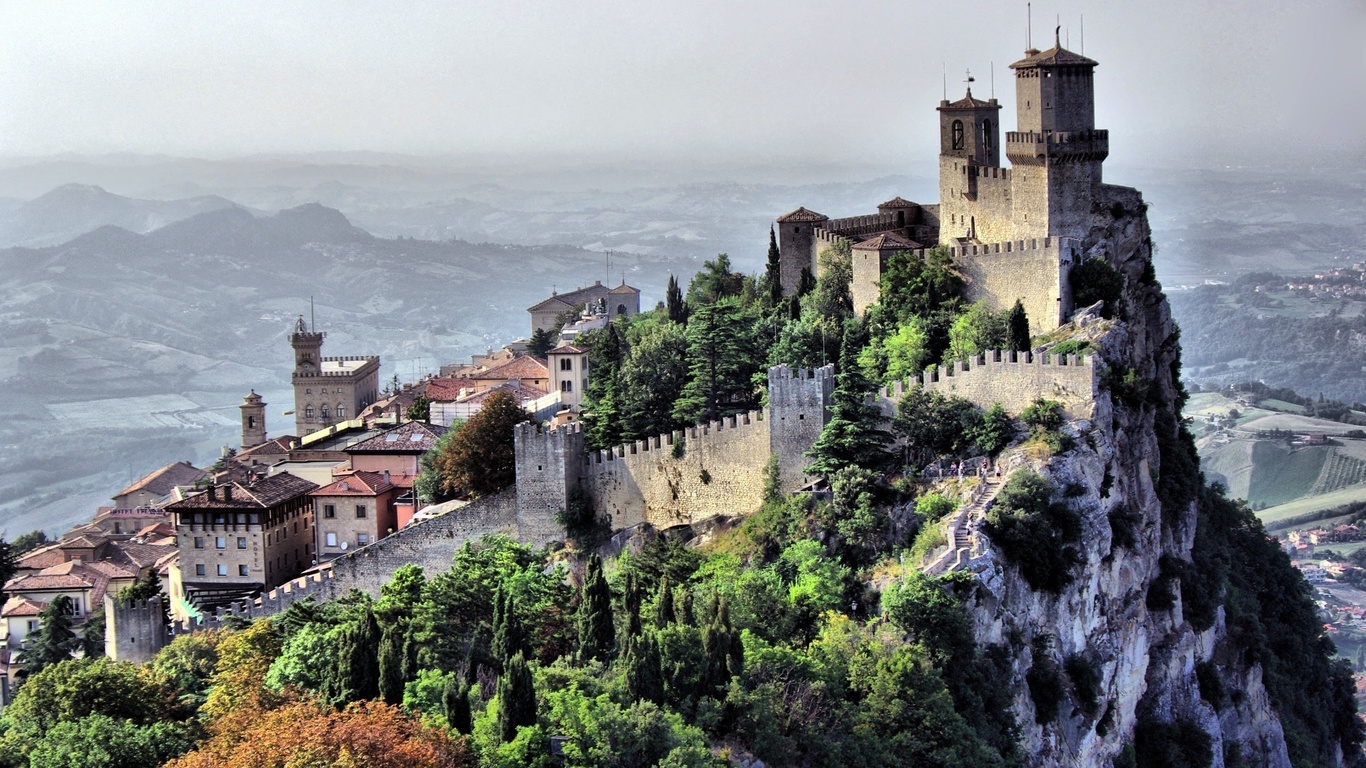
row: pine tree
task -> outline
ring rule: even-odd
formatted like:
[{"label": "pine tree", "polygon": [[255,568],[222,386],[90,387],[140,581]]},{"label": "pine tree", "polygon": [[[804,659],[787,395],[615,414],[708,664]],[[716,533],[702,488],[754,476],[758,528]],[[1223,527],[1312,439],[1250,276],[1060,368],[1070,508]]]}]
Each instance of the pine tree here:
[{"label": "pine tree", "polygon": [[443,689],[442,700],[443,710],[448,722],[453,729],[464,735],[468,735],[472,729],[472,715],[469,700],[470,684],[459,676],[453,674],[447,680]]},{"label": "pine tree", "polygon": [[81,643],[72,628],[73,604],[67,595],[58,595],[39,614],[40,628],[29,636],[25,648],[21,651],[22,671],[26,677],[35,674],[50,665],[70,658]]},{"label": "pine tree", "polygon": [[537,712],[534,682],[524,658],[519,652],[509,660],[497,686],[498,705],[497,710],[497,717],[500,735],[503,742],[511,742],[516,736],[518,727],[535,725]]},{"label": "pine tree", "polygon": [[555,347],[557,339],[556,335],[546,329],[538,328],[532,333],[527,345],[527,353],[534,357],[541,358],[545,358],[549,350]]},{"label": "pine tree", "polygon": [[1008,321],[1011,349],[1020,352],[1028,351],[1032,348],[1027,315],[1021,301],[1017,299],[1010,313]]},{"label": "pine tree", "polygon": [[675,619],[672,589],[668,577],[664,575],[660,580],[654,614],[654,627],[663,628]]},{"label": "pine tree", "polygon": [[633,638],[639,638],[642,631],[642,625],[640,612],[641,608],[641,596],[639,584],[635,572],[628,572],[626,578],[623,599],[623,610],[625,622],[623,642],[628,641]]},{"label": "pine tree", "polygon": [[664,682],[661,656],[654,632],[646,632],[642,636],[629,639],[622,657],[627,694],[630,701],[651,701],[658,704],[664,702]]},{"label": "pine tree", "polygon": [[690,320],[686,333],[689,368],[688,381],[674,407],[674,418],[689,424],[714,420],[728,412],[748,410],[754,404],[752,375],[757,369],[751,342],[754,321],[734,299],[724,299],[714,304],[702,305]]},{"label": "pine tree", "polygon": [[592,372],[582,405],[584,430],[587,445],[591,450],[611,447],[621,443],[623,418],[621,411],[621,369],[628,352],[627,347],[620,334],[617,323],[612,323],[605,330],[592,333],[588,362],[589,368]]},{"label": "pine tree", "polygon": [[696,622],[693,607],[693,597],[690,590],[685,587],[681,589],[681,597],[674,601],[675,609],[675,620],[680,624],[686,626],[694,626]]},{"label": "pine tree", "polygon": [[857,361],[863,336],[857,326],[851,324],[845,331],[841,344],[840,363],[830,409],[830,418],[808,455],[813,461],[805,472],[828,477],[846,467],[855,466],[871,469],[881,466],[888,458],[885,448],[891,441],[891,435],[881,427],[885,418],[877,405],[870,400],[875,386],[867,379]]},{"label": "pine tree", "polygon": [[688,308],[685,302],[676,277],[670,274],[666,290],[666,300],[667,314],[670,321],[680,324],[686,324],[688,320]]},{"label": "pine tree", "polygon": [[378,651],[378,685],[381,696],[386,703],[396,705],[402,702],[405,682],[403,671],[403,651],[404,641],[402,629],[395,625],[382,631]]},{"label": "pine tree", "polygon": [[581,594],[578,619],[578,648],[581,659],[609,660],[614,650],[615,640],[611,603],[611,592],[603,573],[601,560],[595,553],[589,559]]},{"label": "pine tree", "polygon": [[781,281],[781,257],[773,227],[770,226],[770,241],[763,287],[765,294],[766,306],[771,307],[777,306],[781,303],[783,295],[783,287]]}]

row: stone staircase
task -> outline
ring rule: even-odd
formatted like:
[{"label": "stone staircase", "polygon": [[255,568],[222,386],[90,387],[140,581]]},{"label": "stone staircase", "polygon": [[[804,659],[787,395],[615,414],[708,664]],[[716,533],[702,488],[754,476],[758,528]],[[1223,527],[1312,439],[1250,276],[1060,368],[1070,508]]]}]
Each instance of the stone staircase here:
[{"label": "stone staircase", "polygon": [[968,502],[963,505],[943,522],[948,543],[946,551],[934,559],[924,570],[928,575],[935,576],[954,570],[959,570],[967,566],[971,559],[983,553],[985,546],[977,530],[986,512],[1004,485],[1005,479],[989,475],[980,480]]}]

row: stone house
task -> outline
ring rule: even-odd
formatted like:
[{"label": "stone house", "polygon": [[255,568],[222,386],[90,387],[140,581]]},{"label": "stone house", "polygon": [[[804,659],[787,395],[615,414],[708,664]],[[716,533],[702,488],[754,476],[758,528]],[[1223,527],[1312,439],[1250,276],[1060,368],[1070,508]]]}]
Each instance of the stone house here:
[{"label": "stone house", "polygon": [[216,486],[167,507],[174,517],[179,555],[179,569],[172,575],[171,594],[203,608],[216,606],[273,588],[299,575],[314,559],[312,501],[308,494],[318,485],[285,472],[248,484],[234,483]]},{"label": "stone house", "polygon": [[636,315],[640,310],[640,291],[622,282],[618,287],[609,289],[599,281],[595,281],[594,285],[564,293],[553,293],[550,297],[528,308],[531,319],[531,330],[533,334],[538,330],[553,332],[559,331],[558,319],[567,312],[578,312],[586,306],[603,306],[607,315],[612,317]]},{"label": "stone house", "polygon": [[396,499],[401,489],[390,481],[390,474],[361,471],[353,471],[338,477],[330,484],[310,492],[314,515],[314,548],[318,562],[324,562],[344,554],[348,549],[366,546],[396,531],[399,527]]},{"label": "stone house", "polygon": [[163,502],[178,488],[192,487],[197,482],[208,476],[207,471],[195,467],[187,462],[181,461],[160,468],[144,476],[117,493],[113,498],[116,508],[125,509],[156,506]]},{"label": "stone house", "polygon": [[547,353],[547,365],[551,377],[550,386],[552,392],[558,392],[561,406],[568,409],[578,411],[588,384],[588,350],[568,343],[562,343]]}]

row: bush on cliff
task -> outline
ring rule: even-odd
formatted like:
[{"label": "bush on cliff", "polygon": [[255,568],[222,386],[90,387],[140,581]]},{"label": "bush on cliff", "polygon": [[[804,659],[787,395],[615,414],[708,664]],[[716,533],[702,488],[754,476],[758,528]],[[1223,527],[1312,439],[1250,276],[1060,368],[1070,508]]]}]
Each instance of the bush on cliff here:
[{"label": "bush on cliff", "polygon": [[1072,581],[1071,567],[1080,560],[1075,545],[1081,534],[1080,517],[1063,503],[1050,501],[1055,489],[1050,481],[1033,471],[1023,470],[1013,473],[987,514],[983,530],[1009,561],[1019,566],[1022,575],[1033,589],[1056,593]]}]

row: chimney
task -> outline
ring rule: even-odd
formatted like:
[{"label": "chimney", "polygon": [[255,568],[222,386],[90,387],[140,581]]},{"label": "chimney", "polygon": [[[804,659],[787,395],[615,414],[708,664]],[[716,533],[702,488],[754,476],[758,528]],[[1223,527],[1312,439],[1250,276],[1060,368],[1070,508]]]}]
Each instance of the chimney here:
[{"label": "chimney", "polygon": [[209,485],[207,489],[207,496],[210,501],[216,501],[217,499],[216,484],[211,480]]},{"label": "chimney", "polygon": [[223,487],[223,501],[228,502],[232,502],[232,486],[230,482]]},{"label": "chimney", "polygon": [[383,479],[386,484],[390,483],[390,471],[386,468],[383,473]]}]

